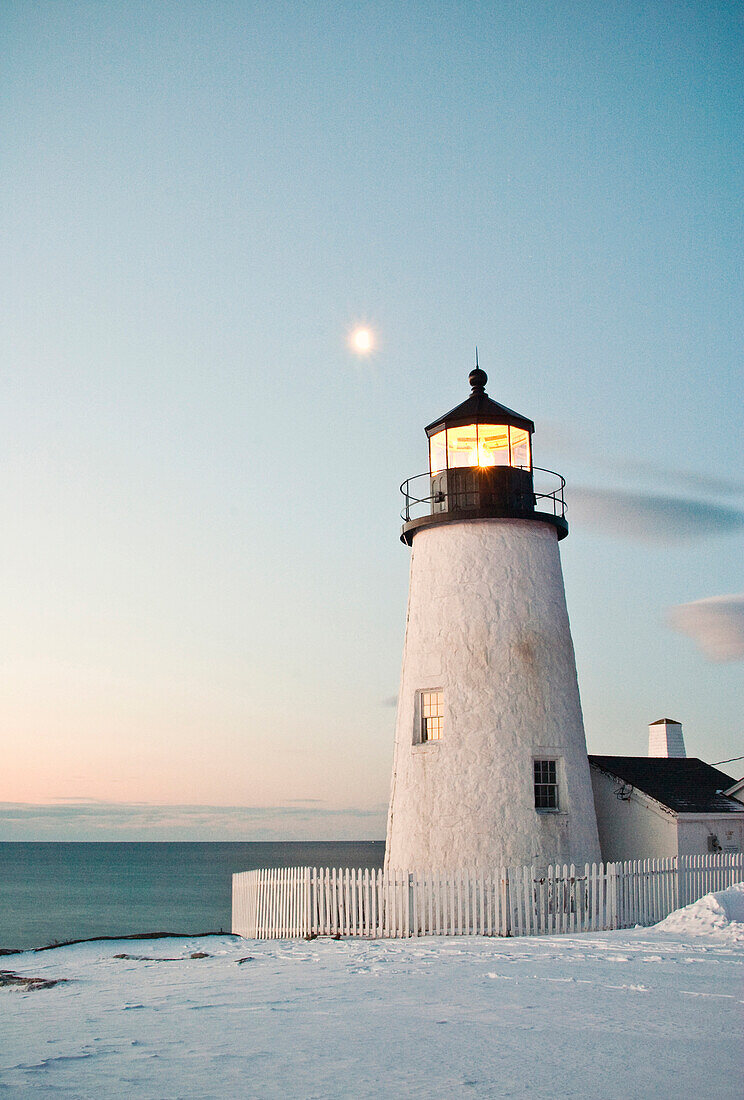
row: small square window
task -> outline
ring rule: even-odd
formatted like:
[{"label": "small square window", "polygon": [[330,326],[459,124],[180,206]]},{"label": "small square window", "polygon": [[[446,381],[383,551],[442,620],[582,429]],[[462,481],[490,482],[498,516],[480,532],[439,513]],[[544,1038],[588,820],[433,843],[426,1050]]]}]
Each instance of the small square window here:
[{"label": "small square window", "polygon": [[436,691],[421,691],[420,696],[420,742],[441,741],[443,734],[443,693],[440,689]]},{"label": "small square window", "polygon": [[537,760],[533,761],[534,771],[534,802],[536,810],[555,810],[559,809],[558,795],[557,768],[555,760]]}]

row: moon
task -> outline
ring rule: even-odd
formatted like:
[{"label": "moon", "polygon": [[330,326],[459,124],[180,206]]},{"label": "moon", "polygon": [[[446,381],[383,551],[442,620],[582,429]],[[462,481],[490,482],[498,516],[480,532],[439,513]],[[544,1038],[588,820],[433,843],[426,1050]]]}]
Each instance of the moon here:
[{"label": "moon", "polygon": [[352,332],[350,338],[350,344],[353,350],[359,354],[364,355],[372,351],[374,347],[374,336],[370,329],[363,327],[357,327]]}]

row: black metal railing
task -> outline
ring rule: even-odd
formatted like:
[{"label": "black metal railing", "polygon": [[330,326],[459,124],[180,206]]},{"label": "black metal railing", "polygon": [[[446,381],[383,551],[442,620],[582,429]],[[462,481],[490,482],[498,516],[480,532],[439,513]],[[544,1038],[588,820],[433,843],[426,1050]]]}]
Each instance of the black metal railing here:
[{"label": "black metal railing", "polygon": [[[404,480],[400,487],[405,502],[400,514],[405,523],[425,517],[434,511],[433,505],[444,506],[435,510],[448,511],[448,498],[446,490],[431,492],[432,475],[427,471]],[[535,511],[543,514],[547,513],[564,520],[567,510],[564,496],[565,478],[557,472],[533,466],[531,470],[533,477],[533,490]],[[517,469],[529,471],[530,467],[514,467]]]}]

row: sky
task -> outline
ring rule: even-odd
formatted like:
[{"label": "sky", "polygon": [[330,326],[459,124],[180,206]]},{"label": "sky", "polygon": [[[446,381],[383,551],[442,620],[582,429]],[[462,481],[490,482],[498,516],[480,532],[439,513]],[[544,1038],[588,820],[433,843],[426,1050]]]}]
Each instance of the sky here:
[{"label": "sky", "polygon": [[[566,476],[570,537],[560,545],[590,753],[646,754],[648,722],[668,716],[683,722],[688,754],[713,762],[742,754],[744,491],[741,382],[744,21],[738,3],[446,3],[12,2],[0,12],[0,323],[0,622],[0,840],[384,838],[410,556],[399,540],[400,481],[427,468],[425,425],[465,398],[476,343],[491,397],[535,420],[534,461]],[[348,345],[355,325],[374,333],[374,350],[362,356]]]}]

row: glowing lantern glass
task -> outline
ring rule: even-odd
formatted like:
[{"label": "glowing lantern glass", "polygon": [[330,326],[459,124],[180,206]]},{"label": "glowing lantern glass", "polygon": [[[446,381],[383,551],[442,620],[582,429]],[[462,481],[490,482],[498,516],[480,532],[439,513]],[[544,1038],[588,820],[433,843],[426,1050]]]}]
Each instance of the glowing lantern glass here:
[{"label": "glowing lantern glass", "polygon": [[517,468],[531,469],[530,438],[528,430],[509,425],[475,423],[441,430],[430,437],[430,472],[432,476],[448,469],[471,467],[509,466]]}]

